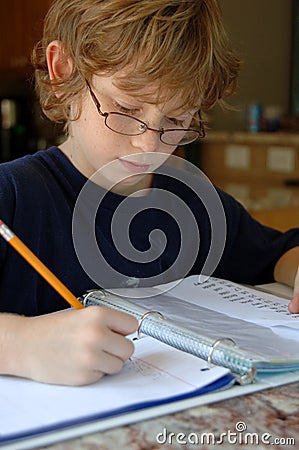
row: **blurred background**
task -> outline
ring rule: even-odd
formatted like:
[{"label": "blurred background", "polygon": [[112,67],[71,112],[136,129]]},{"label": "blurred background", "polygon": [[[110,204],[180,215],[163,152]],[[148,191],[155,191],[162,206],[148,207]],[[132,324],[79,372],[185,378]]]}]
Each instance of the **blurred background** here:
[{"label": "blurred background", "polygon": [[[299,0],[219,0],[229,35],[243,62],[237,93],[228,101],[235,107],[235,111],[225,111],[217,107],[209,113],[207,135],[204,140],[180,150],[177,154],[190,160],[204,171],[213,182],[233,195],[260,220],[283,229],[290,226],[299,226]],[[0,53],[0,93],[1,117],[0,162],[5,161],[46,148],[61,141],[62,135],[60,127],[53,126],[41,113],[34,91],[33,75],[30,60],[31,49],[41,36],[44,16],[52,0],[0,0],[0,22],[1,30]]]}]

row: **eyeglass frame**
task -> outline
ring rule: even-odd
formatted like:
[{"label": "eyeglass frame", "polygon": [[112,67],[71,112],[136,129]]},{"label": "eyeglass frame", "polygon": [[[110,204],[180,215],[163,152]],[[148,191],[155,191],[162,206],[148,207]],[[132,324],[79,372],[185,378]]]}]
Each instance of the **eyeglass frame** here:
[{"label": "eyeglass frame", "polygon": [[[136,136],[144,134],[147,130],[151,131],[158,132],[160,141],[161,142],[166,145],[175,146],[181,146],[189,144],[205,137],[205,132],[203,122],[201,115],[201,111],[200,108],[197,112],[199,119],[200,125],[199,129],[179,129],[173,128],[165,129],[161,127],[160,129],[154,129],[148,126],[148,124],[137,118],[128,114],[117,112],[112,111],[108,112],[103,112],[101,109],[101,105],[98,99],[92,89],[87,79],[85,79],[86,84],[92,99],[100,116],[104,117],[104,122],[106,127],[110,130],[120,135],[129,136]],[[110,115],[115,115],[127,117],[134,120],[142,125],[143,129],[138,133],[134,134],[124,133],[117,131],[113,129],[107,125],[107,120]],[[179,131],[186,132],[191,131],[198,134],[196,138],[189,142],[185,143],[170,144],[162,140],[162,135],[169,131],[175,132]]]}]

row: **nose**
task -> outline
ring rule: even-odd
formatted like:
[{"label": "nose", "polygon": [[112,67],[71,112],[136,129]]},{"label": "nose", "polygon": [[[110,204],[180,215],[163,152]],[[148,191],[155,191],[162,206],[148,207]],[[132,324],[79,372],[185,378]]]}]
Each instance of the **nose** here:
[{"label": "nose", "polygon": [[161,143],[159,136],[159,132],[148,130],[147,129],[144,133],[136,136],[131,136],[131,143],[133,147],[137,148],[142,152],[153,152],[158,151]]}]

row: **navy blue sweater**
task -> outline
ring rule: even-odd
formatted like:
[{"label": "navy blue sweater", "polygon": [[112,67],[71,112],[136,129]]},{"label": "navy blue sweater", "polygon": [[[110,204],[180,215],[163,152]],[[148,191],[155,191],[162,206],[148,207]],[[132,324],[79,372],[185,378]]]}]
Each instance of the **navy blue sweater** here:
[{"label": "navy blue sweater", "polygon": [[[187,184],[177,181],[176,177],[158,174],[154,176],[153,193],[143,198],[135,198],[118,213],[116,227],[122,243],[122,230],[126,230],[126,224],[135,209],[142,212],[134,217],[128,228],[133,250],[132,256],[118,250],[111,227],[115,212],[126,198],[109,192],[106,196],[103,188],[97,187],[96,194],[102,199],[96,215],[95,232],[98,247],[103,259],[102,263],[91,253],[89,266],[82,267],[77,257],[72,234],[72,222],[74,207],[79,194],[88,180],[78,171],[58,148],[53,148],[0,165],[0,217],[61,280],[77,297],[87,290],[100,286],[109,287],[126,286],[141,280],[143,284],[150,284],[160,273],[159,284],[187,275],[200,273],[208,255],[211,242],[211,224],[206,208]],[[263,226],[254,220],[238,202],[221,190],[217,190],[226,214],[227,230],[224,251],[213,275],[238,282],[251,284],[273,282],[273,269],[278,258],[287,250],[299,244],[299,228],[283,233]],[[1,238],[0,243],[0,311],[8,311],[28,315],[39,315],[68,307],[67,303]],[[183,227],[187,233],[182,240],[180,225],[165,211],[181,209],[179,199],[189,206],[195,218],[200,238],[192,230],[192,221],[187,217]],[[191,254],[199,241],[200,246],[195,258],[187,272],[185,262],[176,264],[178,254],[184,249]],[[159,208],[155,208],[155,196],[159,197],[161,190],[170,192],[174,195],[166,200],[164,212],[159,199]],[[82,246],[88,258],[90,241],[86,233],[86,243],[82,235]],[[85,215],[81,220],[93,221],[87,203]],[[154,258],[143,258],[151,248],[156,253]],[[191,183],[204,183],[194,175]],[[134,249],[139,252],[134,261]],[[163,230],[164,236],[159,232],[152,230]],[[122,275],[115,278],[113,272]],[[79,214],[84,215],[84,207]]]}]

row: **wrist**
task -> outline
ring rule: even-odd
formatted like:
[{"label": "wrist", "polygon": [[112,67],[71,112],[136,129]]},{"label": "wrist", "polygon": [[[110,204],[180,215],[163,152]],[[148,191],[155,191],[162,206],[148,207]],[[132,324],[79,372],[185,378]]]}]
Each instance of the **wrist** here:
[{"label": "wrist", "polygon": [[29,318],[18,315],[2,313],[0,316],[0,374],[20,376],[26,376],[25,371],[24,362],[26,358],[26,354],[25,350],[26,344],[26,326],[29,322]]}]

